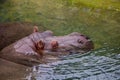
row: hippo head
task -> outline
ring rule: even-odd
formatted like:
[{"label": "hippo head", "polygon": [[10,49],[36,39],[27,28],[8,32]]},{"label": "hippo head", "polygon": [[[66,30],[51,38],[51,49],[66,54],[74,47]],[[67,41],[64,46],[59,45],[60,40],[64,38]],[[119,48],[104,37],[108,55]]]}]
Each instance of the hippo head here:
[{"label": "hippo head", "polygon": [[86,36],[76,32],[74,32],[70,34],[63,36],[53,36],[53,35],[52,31],[46,31],[44,32],[35,32],[28,36],[22,39],[15,43],[14,47],[16,51],[17,52],[30,55],[38,54],[38,53],[42,55],[44,55],[41,53],[60,53],[58,52],[62,53],[65,52],[69,53],[73,52],[72,53],[80,52],[81,53],[88,51],[89,51],[94,48],[93,42]]},{"label": "hippo head", "polygon": [[70,34],[65,36],[60,36],[56,37],[56,36],[46,38],[46,43],[45,50],[56,52],[73,52],[71,53],[81,52],[79,53],[91,50],[94,48],[93,42],[91,41],[89,37],[86,36],[76,32],[74,32]]}]

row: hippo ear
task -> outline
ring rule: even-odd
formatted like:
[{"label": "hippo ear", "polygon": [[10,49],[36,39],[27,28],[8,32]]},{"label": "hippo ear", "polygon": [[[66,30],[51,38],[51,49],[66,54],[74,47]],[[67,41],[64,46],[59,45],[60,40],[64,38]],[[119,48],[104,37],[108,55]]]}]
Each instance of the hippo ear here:
[{"label": "hippo ear", "polygon": [[77,32],[72,32],[74,33],[69,34],[69,36],[80,36],[81,34]]},{"label": "hippo ear", "polygon": [[34,26],[33,31],[34,32],[38,32],[39,31],[38,26]]}]

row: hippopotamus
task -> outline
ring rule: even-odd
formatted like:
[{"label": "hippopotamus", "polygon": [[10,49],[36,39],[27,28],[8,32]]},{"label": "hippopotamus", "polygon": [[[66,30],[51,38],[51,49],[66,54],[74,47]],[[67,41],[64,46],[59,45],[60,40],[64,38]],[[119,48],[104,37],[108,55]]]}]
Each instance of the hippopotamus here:
[{"label": "hippopotamus", "polygon": [[48,30],[43,32],[39,32],[37,27],[34,27],[33,33],[28,36],[25,37],[19,40],[5,48],[1,51],[0,57],[4,59],[6,59],[12,61],[16,63],[19,63],[24,65],[31,66],[45,62],[46,62],[46,59],[48,59],[48,62],[51,57],[56,59],[57,57],[57,60],[59,56],[68,54],[73,53],[82,53],[92,50],[94,47],[93,43],[90,39],[90,38],[80,33],[76,32],[71,33],[67,35],[61,36],[54,36],[52,31]]}]

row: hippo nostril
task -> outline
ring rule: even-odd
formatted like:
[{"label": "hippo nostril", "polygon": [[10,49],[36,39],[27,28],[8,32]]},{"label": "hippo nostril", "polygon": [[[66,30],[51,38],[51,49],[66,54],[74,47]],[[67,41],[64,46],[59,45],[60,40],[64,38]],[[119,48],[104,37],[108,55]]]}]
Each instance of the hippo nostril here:
[{"label": "hippo nostril", "polygon": [[86,36],[82,34],[81,34],[80,36]]},{"label": "hippo nostril", "polygon": [[85,43],[81,40],[79,39],[78,39],[77,42],[81,44]]}]

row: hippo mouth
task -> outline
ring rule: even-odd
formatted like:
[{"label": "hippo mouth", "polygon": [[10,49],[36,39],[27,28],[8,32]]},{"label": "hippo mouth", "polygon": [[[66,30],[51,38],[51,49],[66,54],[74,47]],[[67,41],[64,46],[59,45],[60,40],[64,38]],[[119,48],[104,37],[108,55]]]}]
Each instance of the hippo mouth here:
[{"label": "hippo mouth", "polygon": [[89,40],[91,41],[89,41],[86,43],[84,48],[87,50],[91,50],[95,48],[94,47],[93,41]]},{"label": "hippo mouth", "polygon": [[80,46],[79,47],[73,44],[70,45],[76,49],[86,50],[90,50],[94,49],[94,45],[92,41],[90,40],[88,40],[84,45]]},{"label": "hippo mouth", "polygon": [[93,41],[89,40],[83,45],[78,47],[77,45],[71,44],[69,45],[74,48],[75,49],[72,49],[68,50],[72,53],[83,53],[94,49],[94,46]]}]

